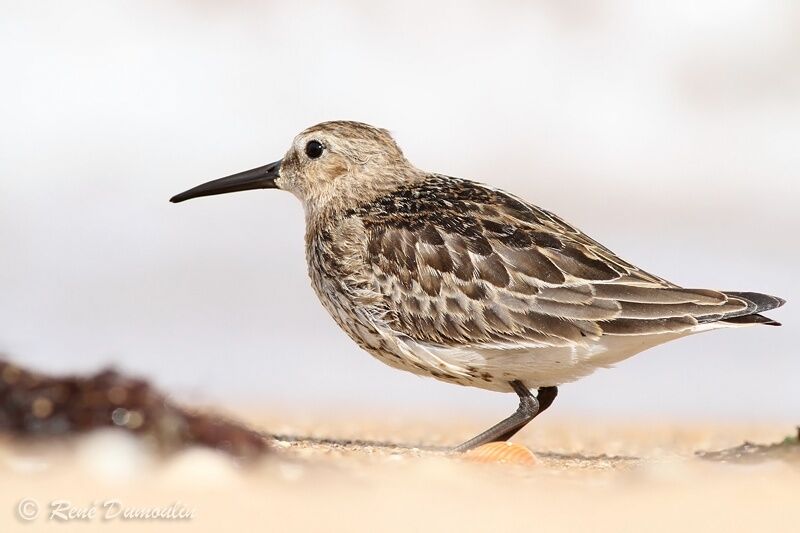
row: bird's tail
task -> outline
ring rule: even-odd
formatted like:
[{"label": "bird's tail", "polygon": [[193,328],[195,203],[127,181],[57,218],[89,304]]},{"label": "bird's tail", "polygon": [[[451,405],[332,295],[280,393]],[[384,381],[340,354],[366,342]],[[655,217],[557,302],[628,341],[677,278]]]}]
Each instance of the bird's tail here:
[{"label": "bird's tail", "polygon": [[720,322],[743,325],[752,324],[760,324],[776,326],[780,326],[780,323],[759,313],[762,313],[780,307],[786,303],[784,299],[777,297],[759,293],[747,292],[721,291],[727,296],[732,299],[739,300],[745,303],[747,307],[724,316],[720,320]]}]

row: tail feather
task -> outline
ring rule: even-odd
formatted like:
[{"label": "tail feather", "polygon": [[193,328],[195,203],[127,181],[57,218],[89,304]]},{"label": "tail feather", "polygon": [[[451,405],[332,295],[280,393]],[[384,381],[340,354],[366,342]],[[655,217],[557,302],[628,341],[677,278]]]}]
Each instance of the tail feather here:
[{"label": "tail feather", "polygon": [[786,303],[785,299],[769,295],[751,292],[723,291],[723,294],[730,298],[742,301],[748,306],[744,309],[724,316],[719,321],[734,324],[760,324],[780,326],[780,323],[760,314],[761,313],[780,307]]},{"label": "tail feather", "polygon": [[721,322],[743,325],[752,324],[760,324],[774,326],[781,326],[781,323],[763,315],[759,314],[753,314],[751,315],[747,315],[729,318],[721,320]]}]

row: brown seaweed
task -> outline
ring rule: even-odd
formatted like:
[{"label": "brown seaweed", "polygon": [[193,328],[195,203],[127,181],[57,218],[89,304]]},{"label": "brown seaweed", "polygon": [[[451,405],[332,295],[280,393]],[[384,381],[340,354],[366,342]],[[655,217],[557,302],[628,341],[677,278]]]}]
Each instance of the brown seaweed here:
[{"label": "brown seaweed", "polygon": [[153,441],[160,450],[169,452],[195,445],[210,447],[238,457],[252,458],[259,456],[268,450],[268,441],[262,434],[239,423],[215,415],[191,411],[175,404],[145,380],[125,376],[112,369],[104,370],[93,375],[55,377],[27,370],[0,358],[0,433],[16,439],[39,439],[70,436],[105,427],[120,428],[133,434]]}]

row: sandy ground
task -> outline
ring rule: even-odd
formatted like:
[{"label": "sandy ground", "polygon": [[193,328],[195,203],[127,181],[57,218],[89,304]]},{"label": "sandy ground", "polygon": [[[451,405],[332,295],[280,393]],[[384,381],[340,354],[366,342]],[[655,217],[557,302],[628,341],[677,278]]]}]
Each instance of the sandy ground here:
[{"label": "sandy ground", "polygon": [[[791,425],[744,426],[712,424],[673,425],[571,420],[541,420],[514,440],[533,449],[539,462],[535,465],[478,464],[413,447],[347,444],[345,439],[381,440],[432,445],[452,444],[472,435],[480,426],[475,422],[450,427],[432,422],[404,427],[376,421],[353,420],[292,422],[274,417],[249,417],[253,425],[320,440],[281,439],[264,460],[237,462],[218,452],[195,448],[164,458],[155,455],[145,443],[117,430],[101,430],[73,440],[23,445],[6,441],[0,445],[0,531],[100,530],[105,531],[220,531],[230,529],[249,531],[660,531],[800,531],[800,448]],[[155,508],[173,516],[190,513],[192,517],[142,520],[122,516]]]}]

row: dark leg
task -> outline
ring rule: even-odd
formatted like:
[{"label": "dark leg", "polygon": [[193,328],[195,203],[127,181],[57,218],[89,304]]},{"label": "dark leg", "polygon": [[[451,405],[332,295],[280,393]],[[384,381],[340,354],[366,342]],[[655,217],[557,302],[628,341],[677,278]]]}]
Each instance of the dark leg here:
[{"label": "dark leg", "polygon": [[538,389],[537,395],[537,399],[539,403],[539,410],[537,415],[543,412],[551,406],[557,395],[558,391],[557,387],[553,386],[548,387],[543,387]]},{"label": "dark leg", "polygon": [[505,441],[509,439],[540,413],[547,409],[553,402],[557,394],[557,387],[545,387],[538,389],[538,397],[533,397],[529,389],[521,382],[516,380],[509,383],[518,395],[520,400],[518,408],[512,415],[473,438],[452,449],[457,454],[490,442]]}]

